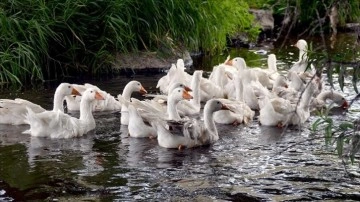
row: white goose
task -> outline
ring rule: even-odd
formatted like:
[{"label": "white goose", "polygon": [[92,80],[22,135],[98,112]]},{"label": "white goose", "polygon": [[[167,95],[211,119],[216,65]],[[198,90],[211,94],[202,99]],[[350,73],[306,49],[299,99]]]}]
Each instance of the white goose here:
[{"label": "white goose", "polygon": [[185,73],[185,68],[183,59],[179,59],[178,58],[176,66],[175,64],[172,64],[171,68],[169,69],[168,73],[158,80],[158,82],[156,88],[159,88],[161,93],[165,94],[169,94],[169,87],[174,83],[182,83],[186,85],[189,85],[191,81],[191,75],[189,75],[186,71]]},{"label": "white goose", "polygon": [[217,99],[220,101],[224,104],[229,107],[230,110],[222,110],[215,112],[214,113],[214,120],[216,123],[237,125],[243,123],[247,124],[251,121],[252,121],[255,114],[255,112],[251,110],[251,109],[243,100],[243,84],[240,77],[239,73],[237,73],[234,78],[233,82],[235,86],[235,91],[236,99]]},{"label": "white goose", "polygon": [[[31,108],[34,113],[38,113],[47,111],[39,105],[33,103],[29,101],[22,99],[18,98],[14,100],[4,99],[0,99],[0,124],[8,124],[17,125],[26,124],[25,119],[25,115],[27,111],[26,107],[27,108]],[[66,83],[61,83],[57,88],[54,94],[53,105],[53,111],[64,111],[63,102],[65,96],[70,95],[80,95],[80,93],[76,90],[72,84]]]},{"label": "white goose", "polygon": [[[228,61],[227,64],[231,65],[237,68],[239,70],[237,71],[243,72],[244,70],[248,70],[253,72],[253,73],[257,78],[258,81],[265,87],[269,89],[271,89],[273,85],[273,81],[270,80],[270,75],[268,75],[268,71],[265,70],[260,68],[248,68],[244,59],[240,57],[236,57],[231,60]],[[272,68],[271,73],[273,70]]]},{"label": "white goose", "polygon": [[172,91],[168,97],[167,112],[160,111],[155,107],[151,105],[146,105],[149,103],[139,101],[133,98],[131,103],[124,100],[119,100],[122,102],[128,107],[129,113],[129,122],[128,127],[130,137],[138,137],[136,138],[145,137],[156,137],[156,131],[148,122],[149,117],[154,118],[166,120],[180,121],[181,119],[176,109],[176,106],[179,101],[185,99],[191,99],[192,97],[185,89],[181,88],[177,88]]},{"label": "white goose", "polygon": [[261,106],[259,117],[259,121],[262,125],[269,126],[282,126],[286,124],[293,125],[300,125],[304,123],[310,116],[310,112],[309,107],[310,101],[316,86],[312,81],[306,88],[304,92],[299,99],[302,99],[297,103],[293,103],[289,100],[284,99],[279,97],[270,99],[265,96],[260,98],[260,108]]},{"label": "white goose", "polygon": [[[302,73],[305,72],[305,71],[309,65],[307,53],[308,49],[308,45],[306,41],[302,39],[301,39],[297,41],[297,42],[294,46],[298,48],[299,50],[299,60],[293,64],[289,71],[293,71],[298,73]],[[312,70],[314,70],[314,66],[311,64],[310,66]]]},{"label": "white goose", "polygon": [[202,77],[202,75],[203,71],[199,70],[197,70],[193,73],[192,78],[191,85],[192,95],[192,99],[190,99],[190,101],[185,99],[180,101],[177,106],[179,112],[181,116],[185,116],[198,114],[200,112],[201,104],[201,93],[200,84]]},{"label": "white goose", "polygon": [[[202,78],[202,75],[203,71],[201,70],[195,70],[192,76],[191,87],[191,88],[187,87],[185,84],[181,83],[173,83],[169,88],[170,92],[171,92],[176,88],[181,87],[179,88],[183,88],[187,91],[192,91],[193,99],[189,100],[181,100],[177,105],[177,109],[180,115],[183,116],[187,116],[197,114],[199,113],[201,105],[200,100],[201,102],[201,95],[200,82]],[[163,103],[165,107],[165,103],[168,97],[168,95],[162,95],[164,94],[157,95],[147,94],[146,97],[153,97],[153,101],[157,101],[157,102],[162,103]],[[148,102],[152,102],[152,101],[148,101]]]},{"label": "white goose", "polygon": [[333,103],[337,104],[339,106],[344,109],[346,109],[350,106],[349,105],[347,101],[343,95],[339,93],[332,90],[327,90],[320,93],[320,94],[315,97],[317,98],[312,99],[310,103],[310,107],[311,111],[313,111],[317,109],[322,109],[320,108],[326,107],[327,100],[329,100]]},{"label": "white goose", "polygon": [[129,120],[128,131],[129,131],[128,135],[132,137],[138,138],[142,138],[147,137],[152,138],[157,136],[157,132],[156,131],[151,125],[144,121],[137,109],[131,104],[128,106],[129,116]]},{"label": "white goose", "polygon": [[263,69],[268,72],[267,73],[270,79],[275,81],[278,76],[280,76],[279,72],[278,74],[277,66],[276,61],[277,63],[276,55],[274,54],[270,54],[269,53],[267,62],[268,68],[269,69]]},{"label": "white goose", "polygon": [[95,100],[100,100],[105,99],[94,89],[89,88],[83,93],[82,98],[80,105],[80,119],[76,118],[62,112],[60,110],[56,111],[47,111],[40,113],[34,113],[31,108],[27,108],[28,112],[26,115],[26,122],[30,125],[30,129],[23,132],[23,133],[28,134],[39,137],[62,138],[66,138],[79,137],[94,129],[96,125],[95,121],[92,114],[92,108]]},{"label": "white goose", "polygon": [[[184,88],[180,87],[178,87],[173,90],[167,97],[167,105],[165,106],[157,102],[152,100],[148,101],[139,101],[138,99],[132,98],[131,100],[133,105],[139,110],[141,110],[147,113],[152,113],[152,115],[160,118],[165,120],[169,120],[178,121],[182,120],[178,111],[177,108],[178,103],[182,100],[189,100],[193,98]],[[123,102],[125,101],[119,100]]]},{"label": "white goose", "polygon": [[156,128],[158,136],[158,142],[161,147],[168,148],[176,148],[181,149],[184,147],[190,148],[204,145],[208,145],[216,142],[219,138],[218,132],[215,123],[213,119],[213,112],[220,110],[228,110],[229,108],[216,99],[211,99],[205,104],[204,109],[204,123],[199,123],[196,119],[190,120],[181,126],[181,134],[171,132],[175,130],[171,126],[169,131],[167,124],[163,122],[159,121],[152,121],[151,124]]},{"label": "white goose", "polygon": [[[87,83],[83,84],[85,85],[74,84],[75,88],[79,90],[81,94],[83,92],[88,88],[92,88],[95,89],[101,94],[104,99],[105,100],[96,100],[93,107],[93,111],[107,111],[120,110],[121,108],[121,103],[116,100],[115,97],[97,87],[97,86]],[[65,98],[67,106],[67,109],[71,111],[78,111],[80,110],[80,106],[81,96],[75,96],[69,95],[65,97]]]},{"label": "white goose", "polygon": [[[124,100],[129,101],[133,92],[138,92],[142,94],[146,94],[147,92],[140,82],[136,81],[130,81],[125,87],[124,86],[123,93],[118,95],[118,99],[120,100],[120,95]],[[128,125],[129,121],[129,116],[128,112],[127,107],[123,104],[121,108],[121,116],[120,123],[124,125]]]}]

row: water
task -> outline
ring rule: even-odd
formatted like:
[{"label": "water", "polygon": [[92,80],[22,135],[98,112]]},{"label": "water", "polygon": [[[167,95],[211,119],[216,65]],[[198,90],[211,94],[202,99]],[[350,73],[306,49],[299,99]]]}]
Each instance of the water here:
[{"label": "water", "polygon": [[[59,139],[35,138],[20,133],[29,126],[18,126],[0,125],[0,200],[11,201],[37,200],[60,201],[134,201],[251,201],[309,201],[318,200],[343,201],[360,200],[360,176],[358,164],[348,164],[345,171],[342,161],[337,156],[334,147],[325,145],[321,134],[312,134],[308,126],[317,118],[314,114],[303,127],[282,129],[260,126],[256,119],[248,126],[237,126],[217,125],[221,140],[210,146],[179,151],[159,147],[156,140],[129,138],[125,127],[120,125],[120,112],[98,112],[94,114],[97,125],[96,129],[83,137],[71,139]],[[154,75],[135,75],[134,78],[118,77],[110,80],[93,83],[115,96],[122,91],[124,85],[132,79],[139,80],[149,92],[155,91],[156,82],[163,74]],[[51,85],[40,89],[22,91],[4,90],[0,94],[1,98],[12,98],[19,97],[27,99],[51,109],[54,89]],[[332,118],[338,121],[345,120],[353,120],[359,116],[360,104],[356,101],[348,112],[338,111],[332,113]],[[289,48],[295,54],[290,54],[286,49],[278,50],[280,67],[285,70],[289,60],[294,61],[297,56],[296,50]],[[344,93],[349,100],[357,94],[353,90],[351,81],[347,80],[345,84]],[[265,64],[266,56],[256,55],[251,60],[251,52],[248,60],[258,61],[250,64]],[[243,50],[234,50],[231,55],[240,54]],[[227,55],[223,54],[218,60],[222,61]],[[215,58],[211,63],[218,63]],[[71,114],[78,117],[78,112]],[[359,162],[359,155],[354,161]],[[277,49],[269,49],[270,53]],[[199,66],[202,70],[207,68]]]}]

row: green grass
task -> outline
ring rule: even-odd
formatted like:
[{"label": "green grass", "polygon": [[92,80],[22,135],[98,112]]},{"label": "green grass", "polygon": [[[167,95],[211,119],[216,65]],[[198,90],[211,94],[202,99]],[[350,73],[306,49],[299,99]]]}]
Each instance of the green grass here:
[{"label": "green grass", "polygon": [[187,1],[181,0],[46,0],[10,0],[0,2],[0,83],[18,83],[22,84],[37,80],[58,79],[62,77],[81,73],[87,75],[111,74],[116,52],[131,52],[141,50],[153,50],[173,51],[186,48],[191,51],[203,50],[208,53],[214,53],[222,51],[226,46],[226,37],[240,31],[249,33],[254,39],[258,32],[258,28],[252,25],[253,16],[248,13],[248,5],[243,0],[191,0]]}]

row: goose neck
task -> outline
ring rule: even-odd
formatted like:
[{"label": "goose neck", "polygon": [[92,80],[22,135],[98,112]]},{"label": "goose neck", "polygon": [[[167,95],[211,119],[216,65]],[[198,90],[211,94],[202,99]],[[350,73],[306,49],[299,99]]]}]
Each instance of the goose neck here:
[{"label": "goose neck", "polygon": [[123,98],[127,101],[130,101],[131,95],[133,91],[131,86],[130,85],[126,85],[124,89],[123,88],[123,92],[122,94]]},{"label": "goose neck", "polygon": [[65,96],[64,95],[60,95],[60,93],[56,91],[54,95],[54,98],[53,103],[54,103],[53,107],[53,111],[56,111],[61,110],[62,112],[64,111],[63,104],[63,100]]},{"label": "goose neck", "polygon": [[193,76],[192,82],[191,84],[191,88],[193,91],[193,99],[190,100],[191,104],[195,105],[196,106],[200,106],[200,98],[201,100],[200,95],[201,97],[200,92],[201,94],[200,89],[200,84],[201,74],[200,76],[196,74],[194,75]]},{"label": "goose neck", "polygon": [[82,99],[80,103],[80,117],[79,119],[87,123],[95,123],[95,121],[92,114],[93,102],[88,102],[90,101],[84,100]]},{"label": "goose neck", "polygon": [[168,101],[167,110],[169,117],[170,120],[180,120],[181,118],[177,110],[176,106],[179,101],[172,99],[171,95]]},{"label": "goose neck", "polygon": [[205,106],[204,111],[204,124],[206,129],[212,133],[209,134],[214,134],[216,136],[218,135],[217,132],[216,126],[213,118],[213,111],[207,106]]}]

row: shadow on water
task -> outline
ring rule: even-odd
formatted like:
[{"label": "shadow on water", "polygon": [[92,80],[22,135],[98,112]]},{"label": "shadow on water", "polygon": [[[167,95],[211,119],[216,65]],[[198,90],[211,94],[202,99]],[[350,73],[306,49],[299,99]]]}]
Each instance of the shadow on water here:
[{"label": "shadow on water", "polygon": [[[80,138],[66,139],[53,139],[30,137],[21,133],[29,126],[18,126],[0,125],[0,200],[16,201],[35,200],[106,201],[131,201],[136,200],[149,201],[214,201],[218,200],[233,201],[302,201],[325,200],[337,201],[350,200],[360,200],[360,178],[350,178],[336,154],[333,147],[324,145],[324,140],[315,136],[308,129],[315,116],[301,128],[290,127],[285,129],[261,126],[256,119],[247,126],[217,125],[220,136],[220,140],[211,146],[179,151],[161,148],[155,140],[130,138],[126,126],[119,125],[121,112],[96,112],[94,115],[97,126],[95,130]],[[115,96],[120,93],[124,85],[131,79],[140,80],[148,91],[155,91],[156,82],[163,74],[150,76],[136,75],[132,78],[119,77],[106,81],[93,83]],[[37,90],[18,93],[1,92],[1,98],[23,97],[37,103],[51,110],[53,89]],[[331,116],[336,120],[353,120],[359,116],[360,106],[357,102],[346,114],[339,110],[333,112]],[[345,82],[344,93],[349,100],[355,96],[351,81]],[[357,165],[350,165],[348,170],[358,175],[359,171]],[[69,112],[73,116],[78,117],[79,113]],[[260,62],[266,57],[260,56]],[[136,98],[143,98],[136,94]],[[335,89],[340,89],[337,84]]]}]

